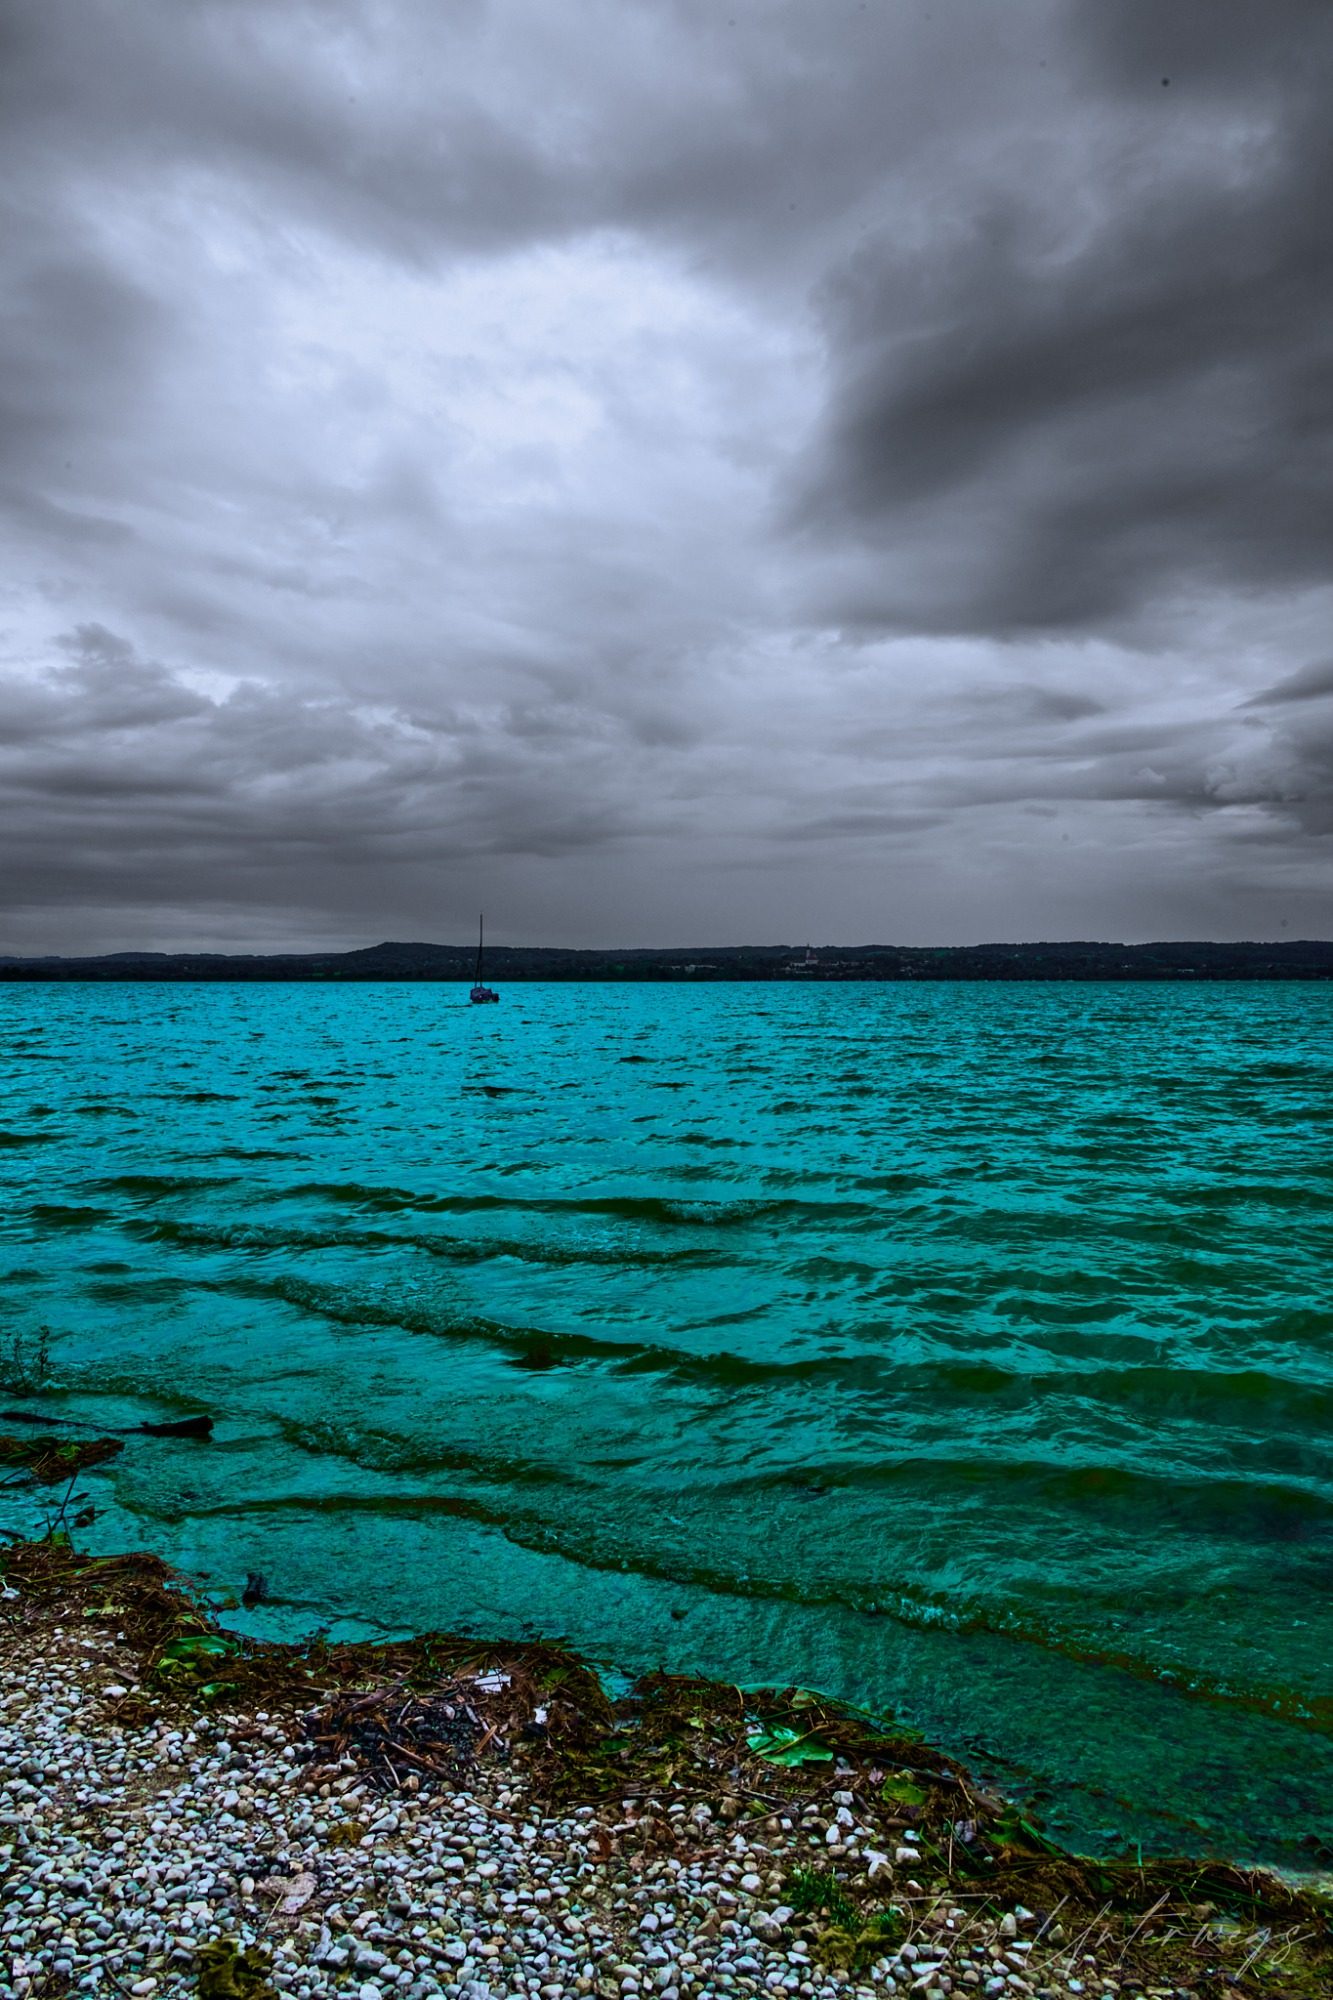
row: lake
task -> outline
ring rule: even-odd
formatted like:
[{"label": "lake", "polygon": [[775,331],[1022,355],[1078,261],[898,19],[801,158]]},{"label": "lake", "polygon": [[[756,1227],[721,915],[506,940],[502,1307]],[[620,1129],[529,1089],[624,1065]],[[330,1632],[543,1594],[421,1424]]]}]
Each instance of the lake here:
[{"label": "lake", "polygon": [[[3,1349],[49,1326],[56,1391],[31,1406],[103,1427],[207,1410],[218,1420],[211,1444],[139,1439],[80,1489],[99,1509],[80,1546],[153,1548],[223,1593],[262,1571],[273,1601],[235,1622],[276,1635],[453,1631],[558,1637],[625,1673],[661,1664],[746,1683],[801,1682],[897,1716],[1019,1790],[1055,1833],[1081,1847],[1214,1851],[1314,1868],[1333,1860],[1333,1296],[1333,984],[511,985],[491,1009],[444,985],[0,985]],[[0,1527],[31,1529],[42,1511],[7,1490]]]}]

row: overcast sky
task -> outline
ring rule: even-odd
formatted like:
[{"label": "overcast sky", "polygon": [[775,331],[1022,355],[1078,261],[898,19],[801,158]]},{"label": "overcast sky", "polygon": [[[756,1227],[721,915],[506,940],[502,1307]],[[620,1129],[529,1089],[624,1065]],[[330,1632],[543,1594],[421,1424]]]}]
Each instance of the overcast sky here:
[{"label": "overcast sky", "polygon": [[151,0],[0,0],[0,951],[362,944],[386,937],[466,939],[483,904],[496,941],[567,944],[1325,936],[1333,932],[1333,14],[1327,0],[155,0]]}]

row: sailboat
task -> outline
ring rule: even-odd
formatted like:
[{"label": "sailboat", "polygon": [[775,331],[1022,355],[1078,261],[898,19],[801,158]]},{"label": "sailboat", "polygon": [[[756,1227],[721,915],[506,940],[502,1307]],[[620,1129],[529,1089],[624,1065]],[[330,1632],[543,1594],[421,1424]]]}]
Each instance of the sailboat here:
[{"label": "sailboat", "polygon": [[500,997],[498,993],[483,983],[484,916],[479,918],[479,939],[473,984],[470,991],[470,1002],[476,1004],[497,1003]]}]

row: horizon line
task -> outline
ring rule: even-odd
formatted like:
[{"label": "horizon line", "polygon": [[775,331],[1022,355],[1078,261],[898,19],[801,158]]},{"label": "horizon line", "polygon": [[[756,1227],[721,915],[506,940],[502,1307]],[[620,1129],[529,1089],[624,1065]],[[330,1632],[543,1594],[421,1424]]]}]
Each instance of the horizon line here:
[{"label": "horizon line", "polygon": [[[1074,937],[985,938],[964,943],[913,943],[897,940],[861,940],[845,943],[788,941],[650,945],[617,943],[598,945],[494,943],[486,948],[495,952],[557,953],[573,956],[657,956],[689,953],[872,952],[958,952],[1069,949],[1077,948],[1107,950],[1289,948],[1333,945],[1333,936],[1265,937],[1230,938],[1166,936],[1131,940],[1083,935]],[[284,947],[130,946],[99,950],[0,951],[0,964],[187,958],[254,959],[349,957],[384,951],[437,951],[472,956],[476,944],[423,939],[382,939],[370,944]]]}]

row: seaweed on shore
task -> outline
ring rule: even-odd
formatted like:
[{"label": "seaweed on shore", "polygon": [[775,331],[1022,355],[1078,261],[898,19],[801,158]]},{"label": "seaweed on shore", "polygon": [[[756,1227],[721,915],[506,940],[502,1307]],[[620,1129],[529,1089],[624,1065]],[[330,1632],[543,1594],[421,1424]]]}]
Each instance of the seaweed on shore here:
[{"label": "seaweed on shore", "polygon": [[[349,1706],[369,1695],[368,1708],[438,1698],[463,1678],[481,1718],[476,1751],[510,1754],[517,1741],[536,1763],[571,1746],[600,1741],[613,1723],[613,1711],[594,1669],[557,1646],[534,1643],[490,1643],[436,1632],[398,1641],[329,1643],[320,1636],[300,1645],[227,1634],[185,1576],[148,1552],[92,1558],[57,1542],[16,1543],[0,1551],[0,1573],[34,1604],[76,1604],[84,1616],[114,1623],[144,1660],[143,1682],[128,1703],[189,1710],[225,1691],[234,1704],[257,1703],[290,1713],[309,1738],[337,1727]],[[312,1758],[322,1746],[308,1740]]]},{"label": "seaweed on shore", "polygon": [[366,1768],[373,1784],[381,1791],[427,1788],[440,1781],[453,1782],[459,1765],[470,1762],[482,1746],[497,1735],[494,1723],[485,1728],[469,1696],[473,1691],[466,1680],[454,1680],[426,1696],[401,1683],[367,1692],[340,1695],[307,1718],[310,1750],[316,1763],[334,1765],[350,1754]]},{"label": "seaweed on shore", "polygon": [[[1201,1959],[1235,1992],[1238,1972],[1272,1960],[1286,1966],[1284,1994],[1333,1993],[1333,1934],[1327,1905],[1308,1889],[1269,1873],[1217,1861],[1090,1857],[1063,1850],[1009,1802],[980,1785],[964,1767],[907,1731],[798,1688],[745,1690],[678,1675],[646,1676],[617,1707],[610,1732],[574,1746],[540,1774],[554,1803],[600,1806],[606,1854],[635,1851],[643,1861],[722,1850],[739,1827],[780,1844],[785,1825],[806,1839],[805,1852],[769,1890],[807,1918],[807,1937],[825,1960],[855,1971],[877,1958],[894,1940],[925,1938],[946,1923],[952,1933],[1022,1908],[1030,1937],[1058,1949],[1072,1977],[1082,1952],[1110,1952],[1126,1985],[1161,1986],[1169,1965],[1180,1988],[1199,1988]],[[849,1867],[823,1832],[840,1805],[861,1833],[858,1862]],[[831,1753],[827,1760],[790,1763],[780,1755],[785,1741],[816,1742]]]},{"label": "seaweed on shore", "polygon": [[54,1484],[69,1480],[88,1467],[103,1463],[124,1450],[122,1439],[110,1437],[55,1442],[48,1438],[23,1438],[0,1435],[0,1471],[10,1471],[18,1481],[26,1477],[37,1483]]}]

